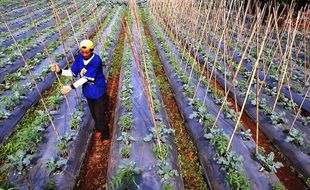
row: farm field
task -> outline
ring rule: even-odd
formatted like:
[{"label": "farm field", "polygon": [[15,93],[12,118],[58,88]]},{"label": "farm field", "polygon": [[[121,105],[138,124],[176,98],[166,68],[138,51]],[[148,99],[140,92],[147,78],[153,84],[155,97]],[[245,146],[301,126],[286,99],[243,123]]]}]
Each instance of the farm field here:
[{"label": "farm field", "polygon": [[[32,0],[14,1],[1,0],[0,17],[0,189],[155,189],[179,190],[186,189],[202,189],[221,190],[228,189],[283,190],[310,189],[310,11],[310,4],[305,3],[302,7],[291,4],[262,3],[255,0],[240,1],[214,0],[203,1],[191,0],[108,0],[36,1]],[[109,143],[105,144],[95,126],[94,117],[81,87],[72,89],[68,94],[63,94],[63,87],[72,84],[84,76],[81,71],[80,76],[63,77],[64,73],[51,71],[51,65],[55,63],[62,69],[70,69],[81,49],[80,42],[85,39],[94,42],[94,53],[100,56],[106,83],[108,103],[105,112],[110,133]]]}]

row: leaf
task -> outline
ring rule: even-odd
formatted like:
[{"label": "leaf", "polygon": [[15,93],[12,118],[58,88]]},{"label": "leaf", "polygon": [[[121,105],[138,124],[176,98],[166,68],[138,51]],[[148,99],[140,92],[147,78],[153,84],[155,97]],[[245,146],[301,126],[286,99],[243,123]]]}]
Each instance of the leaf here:
[{"label": "leaf", "polygon": [[151,134],[147,135],[144,139],[145,142],[148,142],[152,140],[153,136],[154,135]]},{"label": "leaf", "polygon": [[214,138],[214,135],[210,133],[206,133],[204,136],[204,138],[208,139],[209,140]]},{"label": "leaf", "polygon": [[189,119],[193,119],[197,117],[197,112],[193,112],[189,117]]},{"label": "leaf", "polygon": [[284,165],[280,162],[276,162],[274,165],[277,169],[283,167]]},{"label": "leaf", "polygon": [[226,158],[221,156],[217,161],[217,163],[223,165],[227,165],[227,161]]}]

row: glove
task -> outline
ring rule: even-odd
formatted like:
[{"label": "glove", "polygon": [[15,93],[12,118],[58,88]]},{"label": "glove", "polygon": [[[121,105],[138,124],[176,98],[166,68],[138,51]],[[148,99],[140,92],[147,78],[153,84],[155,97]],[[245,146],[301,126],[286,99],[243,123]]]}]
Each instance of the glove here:
[{"label": "glove", "polygon": [[63,86],[61,90],[61,93],[64,95],[68,94],[72,89],[71,86]]},{"label": "glove", "polygon": [[58,63],[54,63],[52,64],[51,64],[50,68],[52,72],[54,72],[59,73],[60,71],[60,69],[58,65],[56,64]]}]

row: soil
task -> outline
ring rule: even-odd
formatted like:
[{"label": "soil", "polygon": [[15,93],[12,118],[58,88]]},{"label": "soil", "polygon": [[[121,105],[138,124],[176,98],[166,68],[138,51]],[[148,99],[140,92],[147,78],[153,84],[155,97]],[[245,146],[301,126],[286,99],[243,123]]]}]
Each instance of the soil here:
[{"label": "soil", "polygon": [[[104,146],[100,137],[100,133],[96,131],[92,138],[90,148],[87,154],[85,159],[76,184],[75,189],[81,190],[86,189],[105,189],[108,164],[110,149],[110,144]],[[119,59],[122,55],[124,47],[124,43],[125,35],[124,30],[122,30],[118,41],[118,45],[115,50],[113,57],[113,61],[111,70],[114,72],[108,76],[107,90],[109,99],[109,123],[110,133],[111,133],[115,115],[114,111],[117,103],[117,99],[119,80],[120,76],[121,62]]]}]

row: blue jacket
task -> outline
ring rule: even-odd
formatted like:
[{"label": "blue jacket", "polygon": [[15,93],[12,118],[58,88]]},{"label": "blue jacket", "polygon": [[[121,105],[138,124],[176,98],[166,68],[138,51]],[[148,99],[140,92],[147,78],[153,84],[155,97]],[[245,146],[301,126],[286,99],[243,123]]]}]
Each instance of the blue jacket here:
[{"label": "blue jacket", "polygon": [[74,76],[77,76],[79,73],[81,77],[85,77],[88,81],[84,83],[82,88],[84,96],[89,99],[91,99],[95,100],[99,98],[104,94],[106,93],[106,86],[105,77],[103,73],[102,65],[102,61],[100,57],[96,54],[94,54],[94,56],[90,62],[86,65],[84,65],[83,58],[82,54],[80,52],[76,57],[74,62],[71,68],[71,70]]}]

